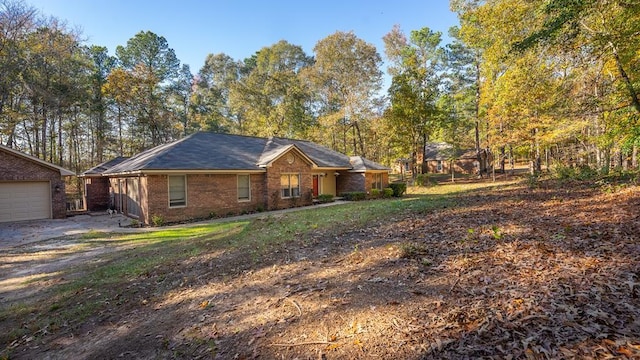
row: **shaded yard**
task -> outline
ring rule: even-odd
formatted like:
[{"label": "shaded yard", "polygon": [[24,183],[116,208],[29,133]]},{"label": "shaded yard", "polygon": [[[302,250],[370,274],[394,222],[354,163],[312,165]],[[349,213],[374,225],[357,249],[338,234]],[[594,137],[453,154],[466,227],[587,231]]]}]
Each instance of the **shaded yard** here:
[{"label": "shaded yard", "polygon": [[439,186],[416,191],[402,199],[368,201],[232,223],[215,224],[136,235],[91,234],[81,238],[63,240],[53,247],[23,246],[0,256],[0,330],[0,356],[15,358],[254,358],[367,358],[426,359],[453,358],[640,358],[640,188],[635,186],[608,187],[548,181],[532,189],[523,184],[482,182]]}]

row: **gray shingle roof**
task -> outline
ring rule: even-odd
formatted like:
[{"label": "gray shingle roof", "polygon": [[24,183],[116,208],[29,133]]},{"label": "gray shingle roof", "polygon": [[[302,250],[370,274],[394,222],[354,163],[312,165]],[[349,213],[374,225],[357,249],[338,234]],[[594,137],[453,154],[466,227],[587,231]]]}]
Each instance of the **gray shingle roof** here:
[{"label": "gray shingle roof", "polygon": [[115,158],[97,165],[91,169],[87,170],[80,175],[81,177],[86,176],[98,176],[108,170],[112,167],[119,164],[129,158],[120,156]]},{"label": "gray shingle roof", "polygon": [[[140,153],[106,170],[103,174],[113,174],[153,170],[261,170],[266,165],[294,146],[302,152],[320,168],[353,169],[349,157],[320,145],[307,141],[274,137],[264,138],[208,132],[199,132],[174,142],[158,146]],[[365,169],[389,169],[371,161],[364,159]]]},{"label": "gray shingle roof", "polygon": [[[454,150],[452,145],[445,143],[426,143],[424,151],[424,160],[447,160],[451,158]],[[457,149],[455,153],[455,157],[459,159],[471,158],[475,159],[477,157],[477,153],[475,149]]]},{"label": "gray shingle roof", "polygon": [[380,171],[387,171],[391,170],[391,169],[382,165],[369,160],[360,156],[353,156],[349,158],[352,165],[352,171],[357,172],[365,172],[369,170]]}]

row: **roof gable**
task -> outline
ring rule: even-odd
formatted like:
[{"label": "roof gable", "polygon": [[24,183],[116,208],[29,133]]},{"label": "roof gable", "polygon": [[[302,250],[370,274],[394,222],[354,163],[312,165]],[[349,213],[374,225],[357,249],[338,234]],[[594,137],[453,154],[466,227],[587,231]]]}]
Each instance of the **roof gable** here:
[{"label": "roof gable", "polygon": [[270,146],[267,143],[267,147],[262,154],[257,164],[258,166],[263,167],[269,167],[276,161],[281,158],[286,154],[294,152],[304,159],[304,161],[313,166],[317,168],[317,164],[303,152],[294,144],[284,145],[280,145],[276,146],[271,149],[266,149]]},{"label": "roof gable", "polygon": [[13,155],[35,163],[41,166],[49,168],[55,170],[59,171],[61,176],[73,176],[76,174],[70,170],[64,168],[43,160],[25,153],[21,151],[16,150],[0,144],[0,150],[9,153]]}]

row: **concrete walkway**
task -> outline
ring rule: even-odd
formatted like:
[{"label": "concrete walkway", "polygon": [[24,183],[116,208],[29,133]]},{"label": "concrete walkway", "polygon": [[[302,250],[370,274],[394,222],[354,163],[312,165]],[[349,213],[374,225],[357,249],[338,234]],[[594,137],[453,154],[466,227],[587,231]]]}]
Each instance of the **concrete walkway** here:
[{"label": "concrete walkway", "polygon": [[154,231],[163,229],[188,227],[214,223],[231,222],[259,218],[263,218],[291,212],[344,204],[346,201],[335,201],[337,202],[258,213],[202,221],[184,224],[171,225],[162,227],[150,227],[136,228],[128,227],[133,220],[120,214],[112,215],[105,213],[95,213],[71,216],[65,219],[50,219],[0,223],[0,251],[28,244],[66,236],[74,236],[90,232],[121,233],[130,233]]}]

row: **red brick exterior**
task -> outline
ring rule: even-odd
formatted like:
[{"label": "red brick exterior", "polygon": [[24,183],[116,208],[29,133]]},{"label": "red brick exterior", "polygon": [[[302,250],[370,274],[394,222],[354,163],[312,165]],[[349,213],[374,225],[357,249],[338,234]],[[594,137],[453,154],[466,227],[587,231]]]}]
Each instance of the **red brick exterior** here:
[{"label": "red brick exterior", "polygon": [[146,177],[146,181],[141,182],[141,195],[142,215],[140,220],[146,223],[152,223],[154,215],[160,217],[167,222],[185,221],[191,219],[202,219],[214,216],[228,216],[266,208],[264,198],[264,174],[250,174],[251,200],[238,200],[237,188],[238,184],[237,174],[186,174],[186,189],[187,193],[186,206],[169,207],[169,188],[167,175],[150,175]]},{"label": "red brick exterior", "polygon": [[109,183],[109,179],[105,177],[99,176],[95,177],[87,177],[84,179],[85,187],[84,202],[88,211],[100,211],[107,210],[111,204],[110,205]]},{"label": "red brick exterior", "polygon": [[359,192],[366,191],[365,182],[365,173],[359,173],[342,171],[336,179],[336,191],[339,197],[340,195],[346,192]]},{"label": "red brick exterior", "polygon": [[[338,196],[346,192],[364,192],[369,193],[372,189],[375,178],[375,173],[370,172],[366,173],[358,172],[350,172],[342,171],[336,179],[337,183],[336,184]],[[384,172],[382,175],[382,188],[388,187],[389,181],[388,173]]]},{"label": "red brick exterior", "polygon": [[[294,151],[289,152],[294,155],[294,162],[290,165],[287,160],[287,156],[282,156],[268,167],[265,175],[266,179],[266,191],[265,195],[266,203],[266,208],[270,210],[288,208],[292,207],[312,204],[313,181],[312,176],[312,165],[304,158]],[[281,179],[281,174],[300,174],[300,196],[291,198],[282,198]]]},{"label": "red brick exterior", "polygon": [[[477,173],[476,159],[457,159],[454,163],[454,170],[456,173],[467,174],[473,174]],[[451,162],[447,160],[442,160],[442,170],[440,171],[437,170],[437,160],[429,160],[425,162],[426,166],[427,173],[438,173],[451,174]]]},{"label": "red brick exterior", "polygon": [[[365,192],[369,193],[373,188],[373,185],[375,181],[375,175],[379,174],[381,173],[366,173],[365,176]],[[388,173],[382,173],[382,189],[388,187],[389,181],[388,177]]]},{"label": "red brick exterior", "polygon": [[50,188],[52,211],[52,217],[57,219],[66,217],[66,203],[65,184],[60,174],[60,170],[49,168],[39,163],[13,154],[0,149],[0,181],[20,181],[50,181]]}]

